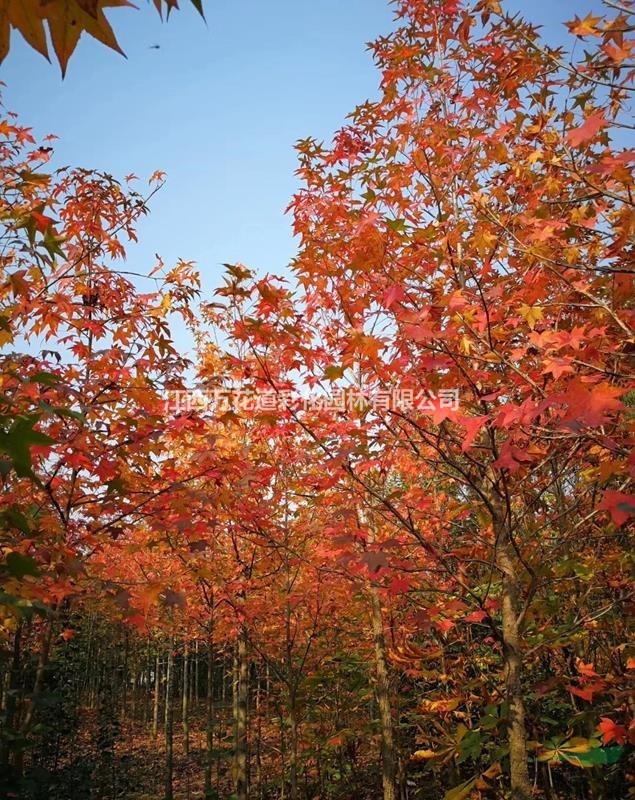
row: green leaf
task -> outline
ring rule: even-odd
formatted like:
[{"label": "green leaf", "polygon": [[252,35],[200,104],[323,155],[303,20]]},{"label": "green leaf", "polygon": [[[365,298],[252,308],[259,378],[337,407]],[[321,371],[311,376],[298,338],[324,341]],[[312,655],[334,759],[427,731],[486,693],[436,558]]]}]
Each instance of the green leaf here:
[{"label": "green leaf", "polygon": [[112,480],[107,482],[107,494],[116,493],[122,493],[125,488],[125,484],[121,477],[117,477]]},{"label": "green leaf", "polygon": [[624,746],[613,746],[608,747],[592,749],[587,752],[575,753],[571,753],[564,751],[559,754],[567,761],[577,766],[584,768],[590,768],[597,765],[610,765],[616,763],[619,759],[624,749]]},{"label": "green leaf", "polygon": [[575,737],[565,741],[554,739],[543,745],[544,750],[537,757],[539,761],[547,761],[552,763],[567,762],[582,768],[590,768],[594,766],[604,764],[608,765],[616,763],[623,751],[623,746],[601,747],[598,739],[593,738],[589,739]]},{"label": "green leaf", "polygon": [[64,254],[61,245],[64,240],[62,237],[56,237],[49,227],[45,233],[41,243],[41,246],[45,248],[49,255],[53,258],[57,255],[62,257]]},{"label": "green leaf", "polygon": [[44,372],[39,372],[27,378],[29,383],[37,383],[44,384],[50,386],[57,385],[60,381],[60,377],[52,373]]},{"label": "green leaf", "polygon": [[6,606],[10,607],[22,617],[29,618],[35,614],[39,614],[43,616],[49,616],[51,613],[51,609],[39,601],[34,601],[19,597],[0,591],[0,606]]},{"label": "green leaf", "polygon": [[15,528],[28,535],[30,532],[29,524],[27,519],[17,506],[14,505],[4,510],[0,515],[0,518],[5,526]]},{"label": "green leaf", "polygon": [[406,227],[406,222],[403,218],[398,218],[393,220],[386,220],[386,225],[392,230],[396,232],[403,232]]},{"label": "green leaf", "polygon": [[61,407],[54,407],[53,410],[58,416],[62,417],[71,418],[80,421],[84,422],[86,419],[85,415],[78,411]]},{"label": "green leaf", "polygon": [[37,416],[25,416],[17,418],[8,431],[0,431],[0,451],[9,455],[16,473],[19,477],[32,476],[30,448],[35,445],[52,445],[56,442],[45,434],[34,430],[33,426],[40,420]]},{"label": "green leaf", "polygon": [[6,559],[6,566],[10,574],[21,581],[25,576],[37,576],[39,572],[36,562],[32,557],[15,552],[10,552]]},{"label": "green leaf", "polygon": [[459,746],[459,754],[458,763],[461,763],[469,758],[477,759],[480,754],[482,745],[482,737],[480,731],[476,729],[471,729],[461,739]]}]

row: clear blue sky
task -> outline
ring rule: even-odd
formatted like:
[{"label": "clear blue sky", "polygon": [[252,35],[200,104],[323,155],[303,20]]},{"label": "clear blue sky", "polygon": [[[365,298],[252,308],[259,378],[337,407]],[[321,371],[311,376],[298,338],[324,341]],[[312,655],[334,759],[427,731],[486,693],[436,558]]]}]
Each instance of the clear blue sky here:
[{"label": "clear blue sky", "polygon": [[[155,11],[141,0],[140,10],[118,9],[108,12],[127,60],[86,37],[82,38],[63,82],[58,69],[25,45],[14,31],[11,55],[0,68],[6,108],[19,112],[21,123],[34,127],[36,135],[58,134],[56,164],[69,164],[106,170],[120,178],[131,171],[144,178],[158,168],[168,172],[168,183],[153,201],[151,216],[140,225],[140,245],[129,251],[130,266],[141,272],[151,269],[157,251],[168,265],[180,257],[197,261],[208,293],[220,283],[221,263],[239,261],[267,272],[283,270],[294,251],[289,219],[282,213],[296,187],[294,141],[309,135],[328,140],[356,104],[376,95],[378,76],[364,43],[392,28],[392,10],[386,0],[204,0],[208,22],[206,26],[186,0],[168,23],[161,23]],[[552,42],[564,39],[563,21],[601,7],[600,0],[507,0],[508,9],[521,9],[530,20],[544,25],[546,37]]]}]

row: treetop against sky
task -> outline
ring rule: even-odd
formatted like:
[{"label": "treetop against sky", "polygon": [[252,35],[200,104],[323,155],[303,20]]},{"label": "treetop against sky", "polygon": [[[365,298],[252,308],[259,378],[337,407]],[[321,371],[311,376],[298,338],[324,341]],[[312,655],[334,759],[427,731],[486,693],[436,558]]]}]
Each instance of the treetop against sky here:
[{"label": "treetop against sky", "polygon": [[[159,168],[167,173],[168,183],[152,202],[152,214],[142,222],[140,244],[129,249],[129,258],[151,268],[156,250],[168,264],[181,257],[195,261],[201,269],[204,289],[211,292],[217,285],[225,263],[241,262],[277,273],[288,264],[296,248],[284,210],[297,187],[295,141],[310,135],[329,142],[355,104],[378,96],[378,77],[365,43],[392,29],[394,8],[384,0],[277,0],[271,3],[254,0],[216,0],[205,5],[206,25],[187,2],[163,24],[154,10],[142,4],[138,11],[127,8],[108,10],[126,59],[87,36],[81,38],[63,81],[56,65],[47,62],[13,33],[12,50],[0,68],[0,77],[5,81],[4,104],[32,126],[38,136],[56,133],[55,164],[81,164],[105,170],[120,178],[132,172],[144,178]],[[566,41],[564,21],[602,9],[601,0],[511,1],[504,6],[541,25],[544,38],[553,45]]]}]

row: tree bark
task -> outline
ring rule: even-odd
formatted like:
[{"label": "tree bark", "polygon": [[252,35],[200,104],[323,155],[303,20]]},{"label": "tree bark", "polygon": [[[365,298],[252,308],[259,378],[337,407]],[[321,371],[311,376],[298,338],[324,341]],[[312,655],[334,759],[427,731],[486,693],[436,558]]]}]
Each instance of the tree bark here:
[{"label": "tree bark", "polygon": [[[7,732],[14,733],[17,706],[17,702],[20,679],[23,623],[19,622],[14,637],[11,667],[9,671],[5,710],[5,727]],[[0,758],[0,765],[5,773],[8,773],[11,751],[10,738],[3,738],[1,743]]]},{"label": "tree bark", "polygon": [[248,668],[247,635],[246,628],[242,626],[239,634],[236,651],[236,672],[234,684],[235,698],[235,760],[234,764],[235,774],[235,791],[237,800],[248,800],[248,770],[247,763],[248,759],[247,738],[248,690]]},{"label": "tree bark", "polygon": [[[26,738],[30,731],[33,724],[39,697],[42,691],[46,672],[48,664],[54,626],[53,619],[45,623],[42,633],[40,650],[33,688],[31,694],[28,698],[24,718],[19,729],[22,736]],[[15,753],[15,775],[20,777],[23,771],[24,749],[20,748]]]},{"label": "tree bark", "polygon": [[167,660],[166,675],[165,706],[165,739],[166,745],[165,768],[165,785],[164,800],[173,800],[173,713],[172,702],[174,674],[173,655],[174,637],[170,636],[169,649]]},{"label": "tree bark", "polygon": [[189,721],[188,717],[189,711],[189,706],[188,702],[189,698],[189,648],[187,639],[184,644],[183,667],[182,690],[182,726],[184,738],[184,753],[187,758],[189,755]]},{"label": "tree bark", "polygon": [[381,604],[377,586],[371,585],[370,590],[372,625],[374,644],[376,683],[375,691],[379,712],[381,731],[381,752],[383,796],[383,800],[396,800],[397,796],[396,783],[396,756],[390,695],[389,678]]},{"label": "tree bark", "polygon": [[214,708],[213,703],[214,681],[214,658],[213,639],[210,634],[207,655],[207,676],[206,699],[206,754],[204,784],[204,794],[205,798],[212,798],[212,776],[213,758]]},{"label": "tree bark", "polygon": [[160,654],[158,650],[156,656],[155,669],[154,692],[153,721],[152,732],[153,739],[156,739],[158,735],[159,711],[160,701],[160,673],[161,669]]},{"label": "tree bark", "polygon": [[290,800],[298,800],[298,732],[297,709],[297,700],[295,688],[292,688],[289,694],[289,706],[288,711],[289,715],[290,763]]},{"label": "tree bark", "polygon": [[496,563],[502,573],[501,615],[502,622],[503,653],[505,668],[507,701],[508,705],[508,733],[512,799],[517,800],[526,800],[532,794],[528,768],[525,714],[525,709],[522,691],[522,661],[518,620],[519,613],[518,602],[520,587],[506,531],[498,529],[496,533]]},{"label": "tree bark", "polygon": [[[383,800],[397,800],[396,767],[397,762],[390,695],[389,675],[386,651],[386,646],[381,603],[377,587],[370,582],[369,589],[371,608],[371,620],[374,645],[376,686],[375,691],[379,712],[381,732],[381,748]],[[375,533],[371,521],[363,508],[358,507],[358,516],[360,523],[368,528],[369,543],[375,541]]]}]

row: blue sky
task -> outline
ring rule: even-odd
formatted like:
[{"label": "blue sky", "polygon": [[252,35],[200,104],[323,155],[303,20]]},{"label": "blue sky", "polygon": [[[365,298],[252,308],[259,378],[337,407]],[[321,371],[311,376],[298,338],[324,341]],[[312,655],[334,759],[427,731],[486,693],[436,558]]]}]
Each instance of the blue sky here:
[{"label": "blue sky", "polygon": [[[0,70],[6,107],[19,113],[21,122],[34,127],[36,135],[57,134],[56,163],[103,169],[119,177],[131,172],[145,178],[158,168],[168,173],[168,182],[152,202],[151,216],[140,225],[140,244],[129,251],[130,266],[141,273],[152,268],[156,251],[170,264],[180,257],[198,262],[208,294],[219,284],[223,262],[239,261],[263,271],[281,271],[295,252],[289,217],[282,213],[296,187],[294,141],[309,135],[328,140],[356,104],[377,94],[378,75],[364,44],[392,27],[392,9],[385,0],[204,0],[208,24],[204,24],[187,0],[182,0],[182,9],[163,24],[153,9],[142,2],[140,10],[116,9],[109,13],[127,60],[84,36],[70,62],[66,79],[14,33],[12,51]],[[546,36],[552,43],[564,39],[563,21],[601,7],[600,0],[507,0],[507,8],[521,10],[533,22],[544,24]]]}]

